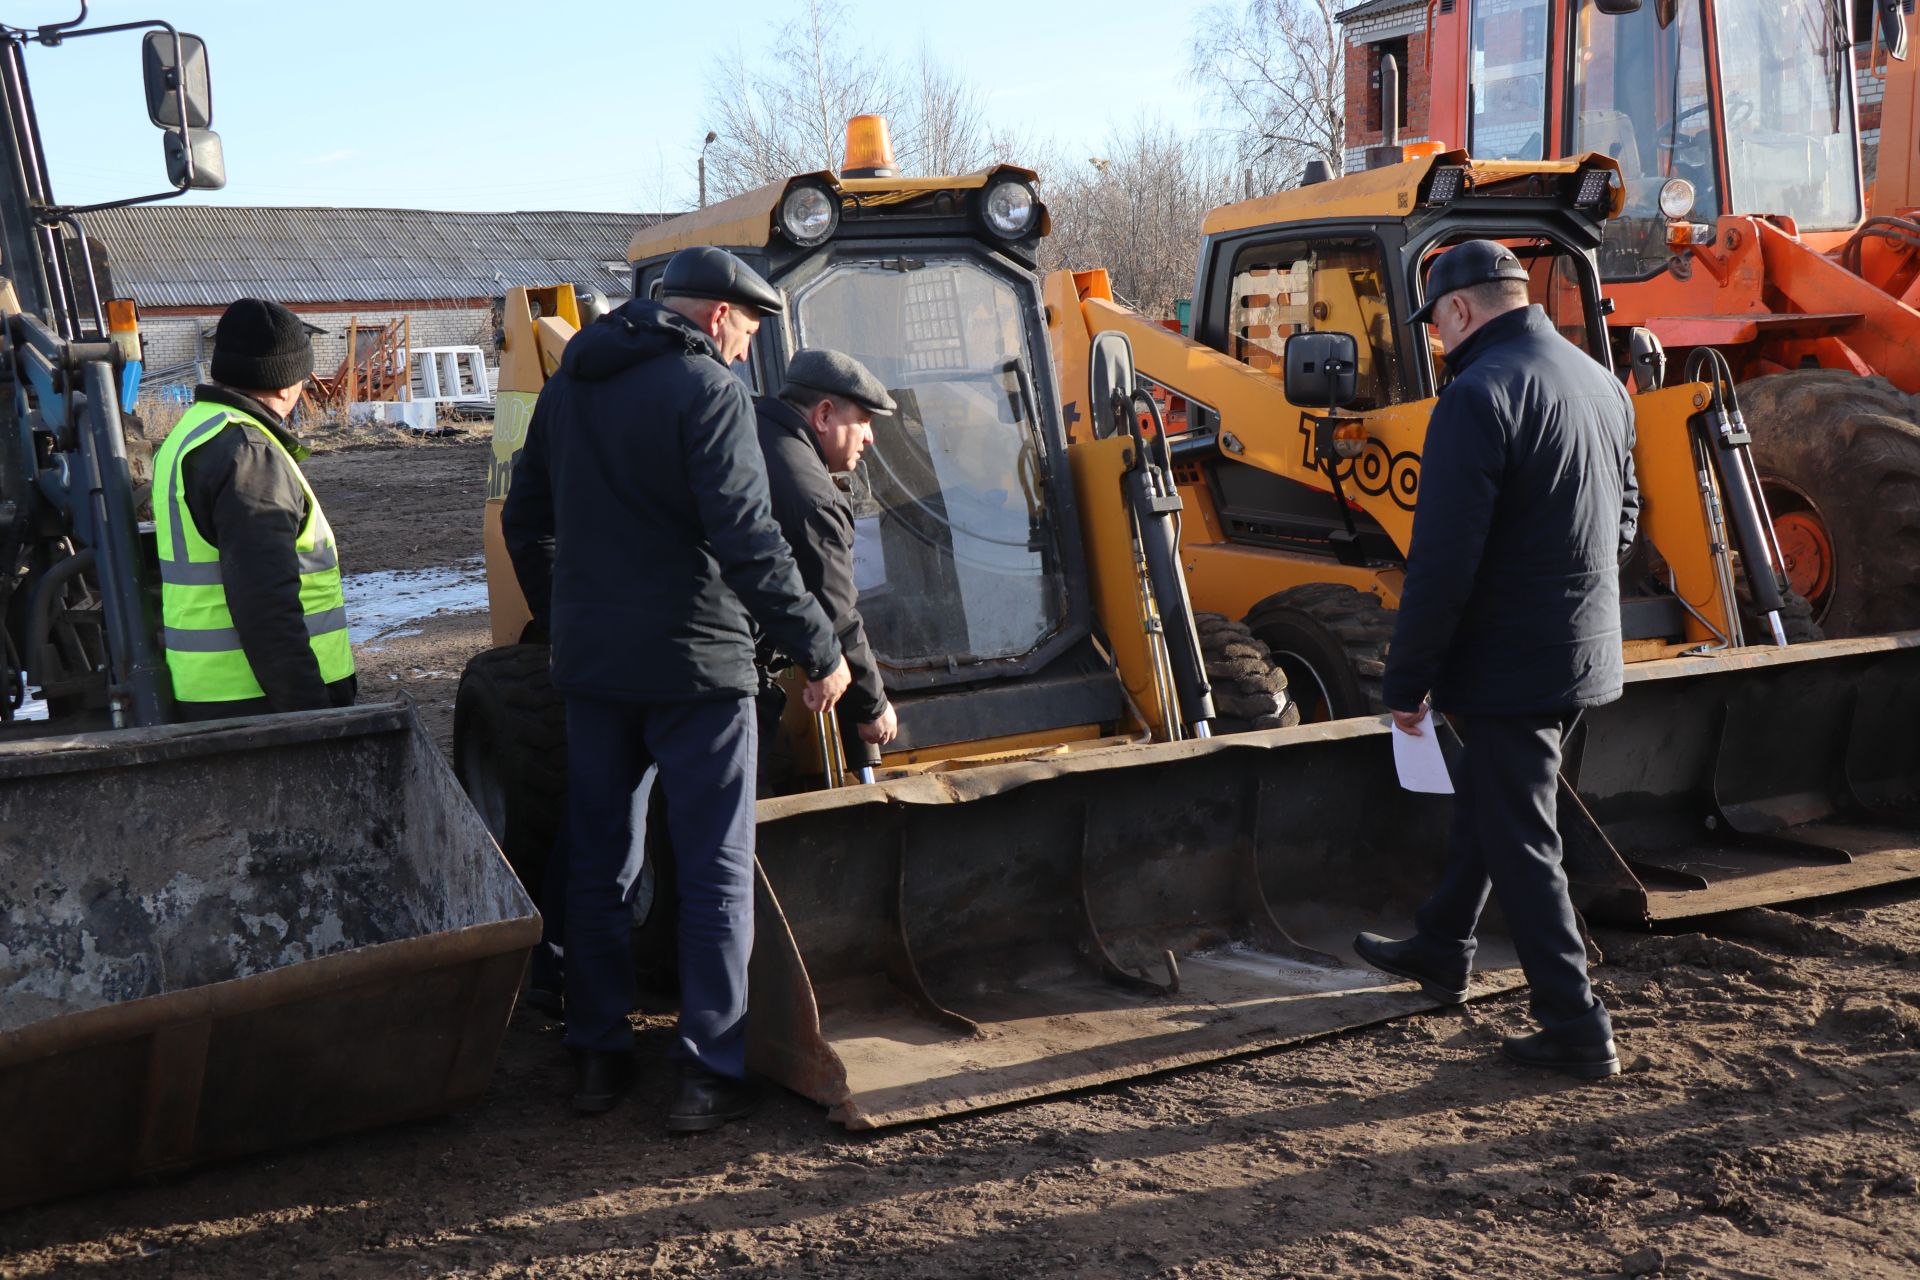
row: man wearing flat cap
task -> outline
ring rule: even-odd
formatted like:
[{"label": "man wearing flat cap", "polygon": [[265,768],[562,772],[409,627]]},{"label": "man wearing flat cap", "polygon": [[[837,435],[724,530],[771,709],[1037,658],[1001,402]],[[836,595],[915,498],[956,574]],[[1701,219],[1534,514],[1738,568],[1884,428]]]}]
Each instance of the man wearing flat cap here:
[{"label": "man wearing flat cap", "polygon": [[762,315],[783,309],[782,296],[733,254],[705,247],[680,251],[666,264],[660,301],[636,298],[578,332],[538,399],[502,514],[505,540],[534,619],[552,635],[553,682],[565,701],[569,758],[565,833],[543,891],[549,941],[564,946],[565,1039],[577,1062],[576,1110],[606,1112],[632,1087],[635,977],[629,950],[632,917],[619,882],[632,842],[632,795],[653,766],[678,871],[681,1010],[676,1047],[680,1083],[665,1117],[671,1131],[710,1130],[748,1113],[753,1097],[744,1079],[747,967],[752,935],[756,755],[754,623],[804,669],[809,709],[830,711],[849,683],[848,667],[826,615],[807,591],[773,517],[749,394],[728,366],[745,359]]},{"label": "man wearing flat cap", "polygon": [[1466,999],[1478,919],[1490,891],[1497,896],[1528,980],[1537,1033],[1505,1038],[1504,1053],[1522,1065],[1596,1079],[1620,1070],[1609,1015],[1590,987],[1583,938],[1568,893],[1556,823],[1561,744],[1583,710],[1619,697],[1623,672],[1617,567],[1632,545],[1638,518],[1632,405],[1617,378],[1560,334],[1540,307],[1529,303],[1530,273],[1510,248],[1478,239],[1448,249],[1430,271],[1426,303],[1413,316],[1437,330],[1452,377],[1433,411],[1425,443],[1407,573],[1384,676],[1383,698],[1399,730],[1416,735],[1435,731],[1428,707],[1443,711],[1466,748],[1452,771],[1454,808],[1442,881],[1418,911],[1416,935],[1398,941],[1363,932],[1354,948],[1373,967],[1417,982],[1431,998],[1452,1004]]},{"label": "man wearing flat cap", "polygon": [[154,458],[154,506],[161,586],[162,646],[179,717],[194,720],[350,705],[355,699],[356,679],[336,548],[330,526],[298,463],[309,455],[286,425],[314,363],[307,326],[285,306],[248,297],[230,304],[216,326],[210,383],[197,388],[195,402],[169,434]]},{"label": "man wearing flat cap", "polygon": [[[851,472],[873,439],[873,416],[892,414],[897,407],[882,383],[855,359],[836,350],[799,350],[788,363],[781,391],[756,401],[759,442],[766,461],[774,516],[793,553],[805,585],[825,611],[851,668],[852,683],[840,706],[865,742],[881,747],[897,735],[897,717],[889,701],[858,609],[853,570],[854,524],[850,499],[834,475]],[[777,726],[783,700],[777,685],[769,684],[761,699],[761,729],[764,742]],[[763,651],[763,664],[769,671],[785,664]]]}]

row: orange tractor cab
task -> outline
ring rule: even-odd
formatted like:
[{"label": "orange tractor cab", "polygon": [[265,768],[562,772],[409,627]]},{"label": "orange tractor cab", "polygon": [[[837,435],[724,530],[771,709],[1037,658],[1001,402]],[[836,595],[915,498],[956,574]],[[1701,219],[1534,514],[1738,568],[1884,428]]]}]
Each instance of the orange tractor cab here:
[{"label": "orange tractor cab", "polygon": [[[1897,210],[1920,202],[1915,160],[1915,63],[1906,59],[1906,16],[1899,0],[1849,6],[1830,0],[1438,0],[1431,12],[1432,133],[1484,160],[1547,160],[1597,152],[1619,163],[1626,207],[1608,226],[1598,261],[1613,308],[1607,321],[1620,357],[1634,327],[1650,329],[1677,363],[1701,347],[1719,350],[1733,368],[1790,582],[1830,636],[1920,626],[1920,434],[1913,397],[1920,392],[1920,222]],[[1887,82],[1879,172],[1871,208],[1862,163],[1854,55],[1855,31],[1870,23],[1875,73]]]}]

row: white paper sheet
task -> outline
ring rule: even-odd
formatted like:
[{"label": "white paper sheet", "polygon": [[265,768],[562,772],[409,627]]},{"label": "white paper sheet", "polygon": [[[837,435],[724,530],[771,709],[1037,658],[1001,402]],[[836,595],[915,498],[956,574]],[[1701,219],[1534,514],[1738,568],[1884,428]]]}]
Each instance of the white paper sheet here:
[{"label": "white paper sheet", "polygon": [[1396,723],[1392,730],[1394,760],[1400,785],[1409,791],[1437,794],[1450,794],[1454,791],[1440,747],[1434,716],[1430,715],[1421,725],[1422,735],[1416,737],[1401,730]]}]

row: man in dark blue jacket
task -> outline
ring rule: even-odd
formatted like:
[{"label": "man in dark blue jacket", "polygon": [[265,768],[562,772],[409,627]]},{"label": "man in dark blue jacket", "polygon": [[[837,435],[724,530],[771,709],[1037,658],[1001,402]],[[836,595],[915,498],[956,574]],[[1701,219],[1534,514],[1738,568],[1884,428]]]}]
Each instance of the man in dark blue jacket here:
[{"label": "man in dark blue jacket", "polygon": [[1609,371],[1558,334],[1540,307],[1529,305],[1528,272],[1511,251],[1491,241],[1468,241],[1447,251],[1431,269],[1427,302],[1414,317],[1438,330],[1452,379],[1438,400],[1427,435],[1408,568],[1382,692],[1398,729],[1417,735],[1430,731],[1428,706],[1444,711],[1467,748],[1454,776],[1455,802],[1444,878],[1417,915],[1417,935],[1399,942],[1363,932],[1355,948],[1372,966],[1418,982],[1433,999],[1464,1001],[1479,915],[1490,890],[1496,892],[1532,990],[1532,1009],[1542,1031],[1505,1040],[1505,1053],[1518,1062],[1592,1078],[1619,1071],[1609,1018],[1587,980],[1586,953],[1562,868],[1555,807],[1562,742],[1583,708],[1614,700],[1623,682],[1617,565],[1632,542],[1638,517],[1632,402]]},{"label": "man in dark blue jacket", "polygon": [[782,296],[736,257],[719,249],[693,248],[674,255],[664,272],[662,301],[635,299],[576,334],[539,398],[503,511],[504,537],[534,617],[552,636],[554,684],[566,701],[569,776],[563,856],[566,1042],[580,1064],[575,1109],[605,1112],[630,1088],[633,1077],[631,919],[618,881],[631,847],[631,796],[649,765],[656,766],[678,875],[681,1005],[678,1044],[680,1087],[666,1118],[672,1131],[711,1129],[747,1113],[744,1030],[752,925],[756,743],[753,619],[805,670],[808,708],[829,710],[849,684],[849,670],[824,612],[807,592],[773,517],[749,394],[727,366],[745,359],[762,314],[781,310]]}]

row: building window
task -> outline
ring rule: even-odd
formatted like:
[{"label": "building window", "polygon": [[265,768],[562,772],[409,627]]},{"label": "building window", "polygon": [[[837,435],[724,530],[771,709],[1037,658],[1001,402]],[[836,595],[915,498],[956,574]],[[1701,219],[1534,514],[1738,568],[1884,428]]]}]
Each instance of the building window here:
[{"label": "building window", "polygon": [[1409,40],[1405,36],[1368,45],[1369,89],[1366,111],[1367,128],[1373,133],[1384,133],[1384,125],[1381,114],[1383,81],[1382,72],[1387,56],[1393,56],[1397,67],[1398,128],[1405,129],[1409,123]]}]

